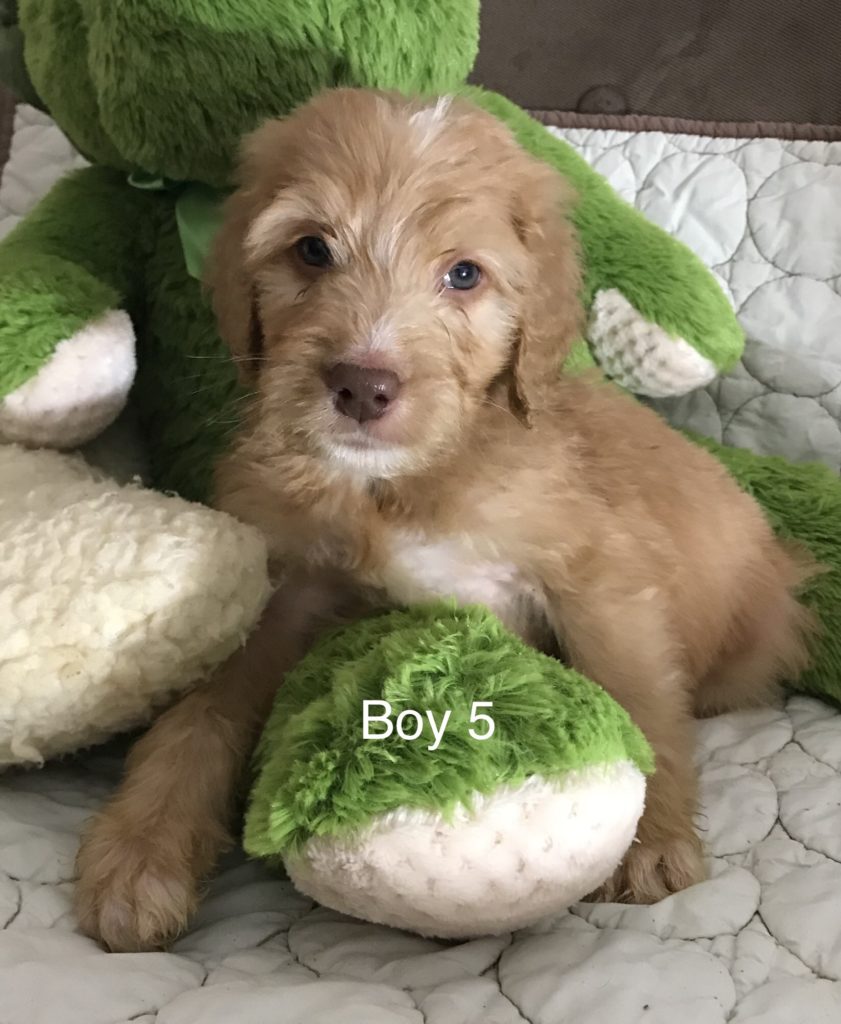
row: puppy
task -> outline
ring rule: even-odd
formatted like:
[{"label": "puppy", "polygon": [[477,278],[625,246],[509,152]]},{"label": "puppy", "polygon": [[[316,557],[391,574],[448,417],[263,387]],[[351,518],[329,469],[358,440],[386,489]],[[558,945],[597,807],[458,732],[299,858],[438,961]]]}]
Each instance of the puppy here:
[{"label": "puppy", "polygon": [[[288,119],[265,124],[245,144],[240,189],[231,197],[209,279],[221,331],[254,395],[246,424],[218,472],[217,505],[263,530],[275,562],[287,571],[330,570],[397,605],[444,595],[486,604],[512,629],[599,682],[625,707],[653,745],[657,765],[636,841],[601,896],[649,903],[704,878],[702,848],[692,822],[696,804],[692,717],[766,701],[778,682],[806,664],[810,619],[794,595],[811,568],[776,541],[759,508],[710,456],[675,433],[635,400],[594,379],[558,373],[565,355],[582,330],[581,278],[565,183],[549,167],[524,153],[501,122],[460,101],[415,102],[393,95],[345,89],[324,94]],[[182,928],[227,836],[236,788],[280,675],[304,649],[306,626],[315,620],[287,584],[253,639],[212,680],[163,716],[132,754],[123,788],[89,830],[79,857],[78,909],[83,926],[115,950],[157,947]],[[322,581],[311,586],[313,609],[331,606],[336,584]]]}]

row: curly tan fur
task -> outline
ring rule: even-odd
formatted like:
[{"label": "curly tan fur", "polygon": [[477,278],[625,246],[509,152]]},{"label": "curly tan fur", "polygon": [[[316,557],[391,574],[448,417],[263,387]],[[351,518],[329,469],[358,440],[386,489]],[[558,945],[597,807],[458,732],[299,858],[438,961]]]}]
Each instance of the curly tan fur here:
[{"label": "curly tan fur", "polygon": [[[603,382],[556,372],[582,325],[575,234],[563,212],[568,190],[555,173],[523,152],[500,122],[459,101],[413,102],[392,95],[346,90],[322,95],[288,120],[266,124],[246,143],[241,187],[231,200],[209,279],[221,329],[255,394],[247,423],[218,473],[218,506],[262,528],[279,565],[338,569],[396,604],[442,593],[486,603],[527,640],[557,650],[621,701],[651,741],[658,761],[636,842],[602,896],[650,902],[703,878],[702,848],[692,822],[696,803],[692,717],[768,700],[777,682],[804,667],[810,619],[794,595],[811,566],[779,545],[755,502],[741,492],[715,460],[668,428],[655,414]],[[193,904],[196,880],[212,867],[230,812],[226,779],[238,774],[247,747],[272,689],[254,683],[261,673],[236,667],[193,699],[194,711],[172,710],[143,742],[124,787],[82,848],[81,907],[88,930],[122,949],[160,941],[182,925]],[[386,416],[363,424],[341,414],[323,381],[324,370],[339,361],[391,371],[401,380],[401,392]],[[464,293],[444,286],[446,271],[462,259],[481,266],[479,287]],[[324,239],[333,264],[318,269],[303,262],[295,243],[308,234]],[[189,777],[189,788],[170,805],[158,796]],[[143,864],[167,857],[150,886]],[[228,691],[238,686],[242,696],[233,710]]]}]

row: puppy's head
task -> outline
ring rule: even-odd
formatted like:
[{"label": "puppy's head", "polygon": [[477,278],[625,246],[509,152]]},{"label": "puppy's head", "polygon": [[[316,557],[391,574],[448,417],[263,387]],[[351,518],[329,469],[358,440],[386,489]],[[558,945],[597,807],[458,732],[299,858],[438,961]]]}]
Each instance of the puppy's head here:
[{"label": "puppy's head", "polygon": [[340,90],[323,94],[286,120],[268,122],[245,142],[240,188],[229,201],[225,224],[217,239],[209,279],[220,329],[255,392],[256,404],[250,427],[340,469],[380,479],[418,472],[453,450],[488,406],[505,408],[527,428],[535,405],[579,326],[579,276],[572,232],[562,212],[566,188],[557,174],[525,153],[500,121],[470,105],[447,99],[425,102],[370,91]]}]

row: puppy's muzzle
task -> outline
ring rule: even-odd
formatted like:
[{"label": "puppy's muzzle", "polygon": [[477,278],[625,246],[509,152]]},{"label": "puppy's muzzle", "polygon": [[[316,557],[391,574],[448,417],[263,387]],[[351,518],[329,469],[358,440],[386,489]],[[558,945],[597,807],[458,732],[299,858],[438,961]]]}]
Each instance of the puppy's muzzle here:
[{"label": "puppy's muzzle", "polygon": [[382,418],[395,404],[401,388],[400,380],[393,371],[340,362],[326,369],[322,375],[326,386],[333,395],[336,409],[342,414],[362,424],[369,421]]}]

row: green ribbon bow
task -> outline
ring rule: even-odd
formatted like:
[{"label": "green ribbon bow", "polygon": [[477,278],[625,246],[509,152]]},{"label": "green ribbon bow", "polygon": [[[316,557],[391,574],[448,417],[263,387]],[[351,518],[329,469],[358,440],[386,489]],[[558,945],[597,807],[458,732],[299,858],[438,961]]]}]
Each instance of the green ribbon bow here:
[{"label": "green ribbon bow", "polygon": [[175,203],[176,221],[187,270],[191,277],[201,281],[206,260],[214,238],[221,225],[223,217],[222,206],[228,193],[200,183],[182,183],[143,172],[134,172],[129,178],[129,184],[137,188],[154,191],[179,191]]}]

